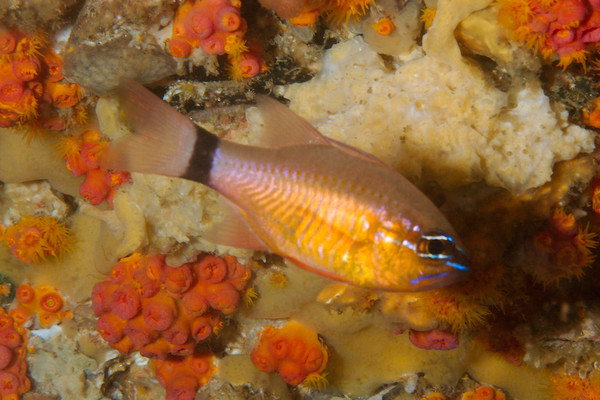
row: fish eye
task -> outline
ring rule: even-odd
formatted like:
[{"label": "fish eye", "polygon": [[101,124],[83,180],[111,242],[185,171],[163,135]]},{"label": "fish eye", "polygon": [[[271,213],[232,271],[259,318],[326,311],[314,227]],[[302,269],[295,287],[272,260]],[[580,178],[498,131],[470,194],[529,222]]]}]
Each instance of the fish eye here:
[{"label": "fish eye", "polygon": [[434,240],[429,240],[427,244],[427,249],[430,254],[434,255],[438,255],[443,254],[446,249],[446,245],[444,241],[437,239],[432,239]]},{"label": "fish eye", "polygon": [[418,246],[418,252],[419,256],[426,258],[440,259],[441,258],[448,258],[453,246],[452,238],[440,232],[432,232],[422,236]]}]

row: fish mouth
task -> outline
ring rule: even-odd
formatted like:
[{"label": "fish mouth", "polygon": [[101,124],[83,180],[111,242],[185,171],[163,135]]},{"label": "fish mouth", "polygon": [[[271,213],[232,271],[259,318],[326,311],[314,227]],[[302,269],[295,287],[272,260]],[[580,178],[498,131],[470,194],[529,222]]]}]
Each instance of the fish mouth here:
[{"label": "fish mouth", "polygon": [[420,291],[436,289],[453,284],[465,278],[468,274],[468,268],[463,270],[453,270],[441,272],[433,274],[419,276],[411,281],[411,285],[415,286],[415,291]]},{"label": "fish mouth", "polygon": [[428,268],[430,273],[425,273],[410,281],[410,283],[414,288],[415,291],[420,291],[436,289],[453,284],[463,279],[469,274],[471,262],[467,254],[462,249],[457,247],[456,251],[450,259],[444,261],[444,263],[435,268]]}]

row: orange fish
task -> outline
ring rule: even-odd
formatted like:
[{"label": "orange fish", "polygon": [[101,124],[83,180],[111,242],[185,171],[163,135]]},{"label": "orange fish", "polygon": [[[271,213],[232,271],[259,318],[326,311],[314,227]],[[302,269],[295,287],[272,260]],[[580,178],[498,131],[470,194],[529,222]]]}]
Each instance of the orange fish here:
[{"label": "orange fish", "polygon": [[257,103],[263,114],[270,147],[247,146],[223,140],[198,126],[140,85],[131,80],[121,84],[121,104],[128,121],[135,134],[110,145],[103,162],[105,167],[117,170],[158,174],[196,181],[215,189],[233,205],[228,215],[228,223],[207,235],[207,239],[220,244],[270,251],[279,254],[306,269],[330,278],[366,288],[399,291],[422,291],[447,285],[462,279],[469,270],[469,261],[448,221],[429,199],[404,177],[372,156],[350,146],[325,138],[307,122],[273,99],[261,96]]}]

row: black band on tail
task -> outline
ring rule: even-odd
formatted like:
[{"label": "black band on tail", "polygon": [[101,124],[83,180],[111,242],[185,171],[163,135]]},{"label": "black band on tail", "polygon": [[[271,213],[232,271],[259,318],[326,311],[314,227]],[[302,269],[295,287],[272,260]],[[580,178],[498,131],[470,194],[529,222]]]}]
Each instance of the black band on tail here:
[{"label": "black band on tail", "polygon": [[189,165],[185,173],[181,176],[182,178],[206,184],[208,183],[210,174],[212,167],[214,156],[220,140],[217,136],[198,126],[196,126],[197,137],[192,155],[190,159]]}]

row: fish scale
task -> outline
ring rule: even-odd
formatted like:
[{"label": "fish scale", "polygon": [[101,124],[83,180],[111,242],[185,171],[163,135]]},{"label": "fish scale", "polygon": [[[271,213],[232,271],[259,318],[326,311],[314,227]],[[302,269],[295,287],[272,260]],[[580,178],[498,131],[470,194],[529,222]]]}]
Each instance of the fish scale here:
[{"label": "fish scale", "polygon": [[[211,179],[216,189],[224,194],[240,207],[254,231],[259,232],[268,246],[327,274],[347,276],[354,281],[367,282],[373,278],[373,261],[372,252],[376,223],[376,210],[365,206],[365,202],[376,203],[382,201],[381,197],[354,182],[332,177],[328,174],[314,171],[301,172],[294,168],[295,159],[276,167],[267,161],[255,161],[244,158],[239,154],[221,155],[215,158]],[[269,155],[253,154],[257,160],[268,159]],[[262,210],[259,217],[255,210]]]}]

